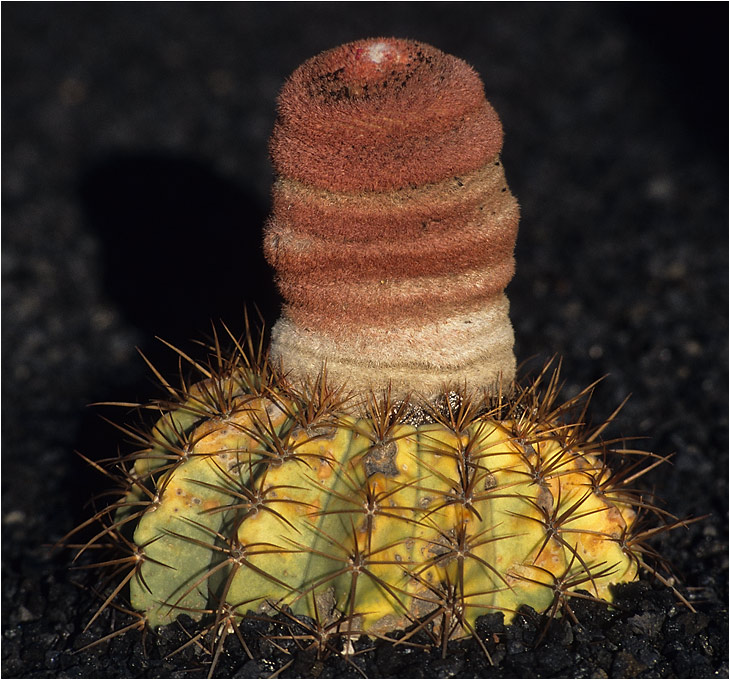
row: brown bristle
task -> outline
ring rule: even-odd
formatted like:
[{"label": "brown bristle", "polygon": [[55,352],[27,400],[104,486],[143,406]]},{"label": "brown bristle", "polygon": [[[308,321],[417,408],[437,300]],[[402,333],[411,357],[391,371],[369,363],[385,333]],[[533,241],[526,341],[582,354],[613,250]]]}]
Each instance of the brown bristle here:
[{"label": "brown bristle", "polygon": [[395,39],[376,39],[353,42],[328,51],[306,62],[295,71],[282,90],[279,101],[279,116],[271,141],[271,152],[276,172],[280,175],[317,187],[340,192],[379,191],[437,182],[447,177],[476,170],[499,153],[502,142],[502,130],[498,116],[486,100],[479,76],[464,62],[422,43]]},{"label": "brown bristle", "polygon": [[519,205],[508,190],[499,156],[503,133],[498,117],[485,98],[480,78],[465,62],[421,43],[396,39],[375,39],[352,42],[313,58],[296,70],[281,92],[278,117],[270,145],[277,176],[272,215],[266,227],[265,251],[287,305],[273,335],[272,352],[296,378],[314,374],[327,362],[330,376],[347,381],[356,389],[390,385],[403,392],[437,393],[446,381],[468,382],[476,389],[509,383],[513,376],[512,335],[504,289],[514,273],[513,252],[519,218]]}]

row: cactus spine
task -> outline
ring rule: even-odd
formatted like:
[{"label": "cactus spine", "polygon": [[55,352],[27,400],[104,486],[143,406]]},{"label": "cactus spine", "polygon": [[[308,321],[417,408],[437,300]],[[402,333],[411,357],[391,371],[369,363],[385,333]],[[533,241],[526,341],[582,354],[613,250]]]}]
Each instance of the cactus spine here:
[{"label": "cactus spine", "polygon": [[504,289],[513,272],[513,248],[520,211],[506,185],[500,159],[503,130],[475,72],[463,62],[421,43],[383,38],[348,44],[315,57],[297,70],[284,87],[271,146],[276,174],[273,213],[266,227],[265,248],[285,300],[283,315],[273,330],[271,354],[240,345],[227,357],[215,340],[210,364],[193,363],[204,379],[190,387],[172,389],[155,426],[147,433],[132,432],[142,449],[118,462],[123,489],[117,502],[97,514],[106,526],[91,542],[108,538],[128,554],[113,564],[130,566],[115,593],[129,583],[131,604],[152,627],[170,622],[183,612],[197,619],[213,611],[214,623],[287,608],[352,637],[363,633],[382,636],[413,625],[444,644],[453,637],[473,633],[477,616],[499,610],[510,622],[521,605],[553,610],[580,589],[610,601],[610,584],[634,580],[642,561],[634,507],[647,507],[626,484],[640,473],[611,472],[599,434],[567,416],[582,396],[559,405],[557,372],[544,371],[530,388],[515,384],[512,332]]}]

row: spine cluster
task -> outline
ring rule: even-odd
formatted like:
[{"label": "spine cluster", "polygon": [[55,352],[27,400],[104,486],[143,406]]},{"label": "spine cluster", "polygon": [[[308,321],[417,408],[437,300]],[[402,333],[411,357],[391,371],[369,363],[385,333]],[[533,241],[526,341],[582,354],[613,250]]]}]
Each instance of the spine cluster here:
[{"label": "spine cluster", "polygon": [[317,56],[295,71],[281,93],[278,118],[271,141],[272,160],[278,176],[273,191],[273,213],[266,227],[265,251],[277,274],[278,285],[286,303],[282,317],[273,330],[272,355],[294,379],[317,375],[325,363],[329,378],[356,391],[390,385],[394,395],[438,395],[448,386],[486,387],[496,392],[514,379],[513,337],[504,289],[514,273],[513,252],[519,217],[518,204],[508,189],[499,157],[503,132],[496,113],[486,100],[479,76],[464,62],[421,43],[390,39],[354,42]]}]

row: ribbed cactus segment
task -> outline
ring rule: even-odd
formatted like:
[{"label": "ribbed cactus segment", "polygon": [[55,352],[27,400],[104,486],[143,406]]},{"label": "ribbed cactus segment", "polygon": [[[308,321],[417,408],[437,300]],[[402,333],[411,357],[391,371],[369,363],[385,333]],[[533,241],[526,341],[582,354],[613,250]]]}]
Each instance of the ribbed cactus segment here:
[{"label": "ribbed cactus segment", "polygon": [[[134,607],[144,612],[153,626],[172,622],[182,610],[202,611],[208,601],[208,594],[215,580],[209,572],[217,552],[214,542],[224,525],[226,508],[231,504],[232,493],[250,482],[250,472],[266,449],[254,429],[260,418],[265,416],[273,434],[285,423],[285,416],[273,403],[262,399],[238,398],[227,418],[205,419],[201,422],[199,413],[191,409],[192,398],[186,405],[162,418],[152,430],[160,443],[135,462],[135,476],[148,480],[145,485],[153,500],[139,521],[134,532],[134,543],[140,547],[145,557],[138,578],[131,582],[131,597]],[[136,487],[130,494],[134,500],[142,495]],[[155,454],[169,463],[161,465]]]},{"label": "ribbed cactus segment", "polygon": [[440,406],[418,406],[371,398],[365,417],[355,418],[334,401],[316,412],[306,410],[312,399],[287,388],[272,389],[264,396],[246,393],[243,380],[228,378],[227,408],[217,413],[187,402],[164,416],[154,428],[157,445],[145,452],[164,462],[151,466],[146,455],[137,455],[135,488],[129,492],[129,505],[145,493],[153,499],[135,521],[133,539],[141,565],[131,581],[131,603],[153,626],[169,622],[183,612],[195,618],[224,607],[242,616],[250,610],[261,613],[289,606],[293,613],[338,625],[343,634],[384,634],[431,617],[451,615],[451,636],[472,632],[477,616],[500,610],[510,622],[522,604],[542,611],[553,604],[557,588],[568,584],[610,601],[609,584],[633,580],[639,563],[625,545],[635,517],[628,496],[619,489],[607,493],[603,481],[612,474],[601,457],[581,446],[574,429],[536,419],[518,405],[506,412],[452,393]]}]

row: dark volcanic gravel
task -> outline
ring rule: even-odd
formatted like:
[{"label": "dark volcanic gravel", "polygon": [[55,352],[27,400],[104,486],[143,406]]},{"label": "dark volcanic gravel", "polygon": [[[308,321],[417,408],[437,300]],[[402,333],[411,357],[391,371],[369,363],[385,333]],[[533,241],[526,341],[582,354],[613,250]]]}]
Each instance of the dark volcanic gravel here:
[{"label": "dark volcanic gravel", "polygon": [[617,590],[617,609],[576,599],[574,616],[546,625],[532,612],[505,628],[499,615],[483,617],[477,626],[494,662],[492,667],[474,641],[453,644],[449,655],[362,641],[350,663],[334,653],[321,661],[309,650],[287,655],[260,636],[277,633],[274,624],[245,623],[242,632],[255,658],[250,661],[232,635],[220,657],[217,676],[267,677],[290,662],[281,677],[694,677],[727,676],[727,57],[727,4],[717,3],[629,5],[569,3],[4,3],[3,8],[3,267],[2,672],[4,677],[202,677],[210,657],[194,644],[167,660],[165,656],[188,639],[180,626],[145,636],[138,630],[74,655],[73,651],[135,620],[108,610],[84,633],[95,604],[96,575],[69,571],[69,553],[50,553],[48,547],[89,514],[85,501],[105,486],[73,451],[98,459],[115,454],[119,436],[84,405],[101,400],[144,400],[157,395],[134,345],[167,371],[176,365],[155,334],[180,345],[207,332],[210,317],[241,331],[243,304],[258,304],[269,322],[277,315],[277,299],[259,247],[271,176],[265,145],[274,120],[276,94],[286,76],[304,59],[347,40],[385,34],[420,39],[468,60],[480,73],[507,132],[503,157],[510,187],[522,204],[517,277],[509,287],[519,358],[564,356],[565,396],[608,373],[593,402],[593,420],[605,418],[628,393],[633,396],[606,436],[635,435],[643,448],[674,456],[673,463],[654,470],[646,480],[677,516],[710,516],[653,544],[670,561],[697,613],[691,612],[650,576]]}]

